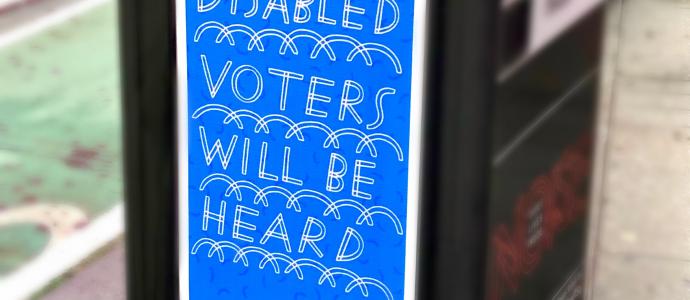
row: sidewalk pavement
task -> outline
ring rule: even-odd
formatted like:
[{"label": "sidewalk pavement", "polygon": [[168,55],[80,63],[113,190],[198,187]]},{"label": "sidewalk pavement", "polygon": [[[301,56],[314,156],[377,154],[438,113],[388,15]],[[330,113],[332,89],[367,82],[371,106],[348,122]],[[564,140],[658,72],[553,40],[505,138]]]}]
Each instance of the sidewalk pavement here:
[{"label": "sidewalk pavement", "polygon": [[92,300],[96,299],[101,300],[123,300],[126,298],[125,279],[125,253],[123,241],[118,241],[99,256],[92,261],[74,271],[72,276],[68,276],[63,282],[43,296],[38,298],[45,300]]},{"label": "sidewalk pavement", "polygon": [[610,2],[608,23],[605,72],[601,106],[604,119],[601,141],[606,150],[601,161],[604,172],[593,207],[589,272],[589,299],[604,300],[690,300],[690,99],[690,0],[617,0]]}]

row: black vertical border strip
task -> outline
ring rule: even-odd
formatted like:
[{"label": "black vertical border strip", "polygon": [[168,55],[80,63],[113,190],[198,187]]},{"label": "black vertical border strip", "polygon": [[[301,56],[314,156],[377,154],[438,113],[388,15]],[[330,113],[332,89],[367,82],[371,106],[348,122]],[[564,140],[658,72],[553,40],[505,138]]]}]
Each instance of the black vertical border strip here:
[{"label": "black vertical border strip", "polygon": [[495,52],[494,48],[498,0],[431,0],[429,4],[429,20],[426,63],[424,127],[422,169],[422,192],[417,299],[479,300],[484,298],[488,220],[488,189],[490,150],[490,115],[495,85]]},{"label": "black vertical border strip", "polygon": [[127,273],[128,300],[179,299],[177,224],[177,169],[175,123],[176,110],[175,61],[176,57],[174,0],[119,0],[119,15],[121,49],[124,149],[125,162],[124,171],[125,176]]}]

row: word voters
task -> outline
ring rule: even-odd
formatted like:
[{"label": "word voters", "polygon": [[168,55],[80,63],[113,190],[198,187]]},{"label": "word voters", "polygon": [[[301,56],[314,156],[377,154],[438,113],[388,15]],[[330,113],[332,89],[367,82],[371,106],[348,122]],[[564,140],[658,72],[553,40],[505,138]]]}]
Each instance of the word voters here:
[{"label": "word voters", "polygon": [[[202,54],[200,58],[210,98],[216,98],[219,92],[225,89],[240,103],[249,104],[273,105],[277,111],[283,113],[290,108],[299,107],[305,116],[321,119],[332,117],[341,121],[352,120],[358,124],[366,124],[366,128],[370,130],[376,129],[384,123],[384,99],[396,94],[396,89],[389,87],[381,87],[369,93],[363,84],[354,80],[346,80],[338,81],[322,76],[307,76],[301,73],[277,68],[268,68],[262,72],[252,65],[235,65],[231,59],[217,65],[223,65],[222,70],[213,70],[209,63],[207,56]],[[264,89],[265,86],[280,87],[273,89]],[[218,99],[225,102],[229,99]],[[261,103],[269,101],[273,103]]]},{"label": "word voters", "polygon": [[[295,23],[303,24],[312,22],[335,26],[339,25],[346,29],[359,30],[371,29],[376,34],[384,34],[390,32],[396,28],[400,21],[400,9],[396,0],[229,0],[229,11],[231,15],[237,15],[239,10],[245,12],[241,15],[246,18],[258,17],[268,20],[280,20],[285,24]],[[197,0],[197,11],[201,13],[213,10],[221,4],[222,0]]]},{"label": "word voters", "polygon": [[[304,254],[309,251],[311,255],[315,255],[323,259],[331,248],[321,246],[321,243],[333,239],[327,238],[336,229],[342,232],[338,249],[333,258],[338,262],[354,261],[362,255],[365,245],[363,236],[355,229],[351,227],[331,226],[327,228],[326,224],[322,220],[309,216],[305,219],[298,214],[292,215],[282,212],[275,215],[269,224],[257,225],[268,219],[262,213],[267,213],[265,209],[261,211],[238,203],[232,211],[232,219],[230,235],[233,241],[249,243],[257,243],[264,247],[268,245],[279,245],[285,253],[295,253]],[[227,234],[225,221],[227,213],[227,201],[221,201],[218,210],[214,211],[211,207],[211,198],[206,195],[202,226],[202,231],[209,231],[211,222],[216,222],[216,233],[221,236]],[[299,221],[304,222],[304,226],[295,226]],[[296,220],[288,220],[289,216]]]}]

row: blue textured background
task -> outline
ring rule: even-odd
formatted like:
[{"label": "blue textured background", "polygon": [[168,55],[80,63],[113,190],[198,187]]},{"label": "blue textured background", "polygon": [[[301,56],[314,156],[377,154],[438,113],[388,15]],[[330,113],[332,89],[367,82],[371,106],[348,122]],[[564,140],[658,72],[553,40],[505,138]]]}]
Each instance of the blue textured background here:
[{"label": "blue textured background", "polygon": [[[324,205],[316,201],[302,200],[302,212],[286,209],[280,195],[270,195],[268,208],[252,204],[253,194],[240,203],[233,196],[224,197],[227,184],[214,182],[201,192],[198,184],[211,173],[223,173],[237,180],[249,180],[261,187],[278,185],[293,191],[306,188],[322,192],[334,200],[353,199],[368,207],[379,205],[391,208],[406,227],[408,149],[409,145],[410,98],[413,11],[413,0],[398,0],[402,17],[395,31],[382,35],[375,35],[373,29],[377,0],[353,0],[351,4],[366,8],[367,14],[363,16],[352,14],[351,20],[362,24],[366,27],[361,31],[341,27],[343,0],[328,0],[327,15],[337,21],[336,27],[315,22],[319,0],[312,5],[312,20],[305,24],[284,24],[279,12],[274,11],[268,21],[261,18],[267,0],[259,0],[260,8],[258,14],[248,20],[242,16],[251,1],[239,0],[238,15],[230,15],[230,1],[224,0],[211,12],[197,13],[197,0],[187,1],[187,30],[189,102],[189,247],[202,237],[230,241],[242,247],[252,245],[287,254],[294,259],[303,258],[315,259],[328,267],[344,267],[364,277],[375,278],[386,284],[396,299],[403,299],[405,259],[405,237],[397,234],[391,222],[384,216],[374,216],[374,227],[354,224],[359,212],[345,208],[341,209],[342,220],[323,216]],[[304,268],[304,280],[298,279],[294,272],[276,275],[270,265],[262,270],[258,266],[262,256],[256,253],[248,255],[249,267],[232,261],[233,251],[225,249],[226,259],[222,264],[216,255],[207,258],[208,244],[195,255],[190,254],[190,299],[365,299],[358,287],[346,294],[345,288],[349,281],[346,277],[336,277],[337,285],[334,289],[327,283],[317,284],[321,273],[313,269]],[[367,66],[360,55],[351,62],[344,60],[353,46],[341,43],[333,46],[338,59],[333,63],[324,52],[314,61],[308,56],[316,42],[306,39],[296,40],[301,54],[279,54],[281,39],[268,37],[262,40],[266,51],[246,50],[250,39],[241,33],[233,34],[236,46],[229,45],[227,38],[220,43],[214,42],[218,31],[209,29],[198,42],[194,42],[194,34],[199,25],[207,21],[217,21],[226,25],[244,24],[258,31],[267,27],[287,32],[300,28],[308,28],[324,36],[335,33],[349,35],[362,42],[374,42],[386,45],[395,52],[402,63],[403,74],[396,74],[390,61],[379,53],[372,53],[373,66]],[[305,129],[305,142],[284,138],[288,126],[278,123],[270,123],[271,134],[253,132],[255,121],[244,119],[245,129],[238,129],[234,123],[223,124],[224,114],[208,113],[195,120],[190,115],[200,107],[212,103],[218,103],[235,109],[248,109],[260,115],[280,113],[296,122],[309,120],[320,121],[335,129],[352,127],[368,134],[378,132],[392,136],[404,149],[404,161],[399,161],[391,147],[383,143],[376,143],[379,157],[373,158],[367,150],[359,154],[354,151],[359,139],[349,136],[341,137],[341,149],[323,148],[324,132]],[[246,104],[236,99],[231,90],[230,83],[232,72],[244,63],[256,67],[263,75],[264,93],[257,102]],[[257,174],[261,141],[270,142],[267,171],[279,175],[284,145],[292,148],[291,176],[305,181],[302,187],[260,179]],[[198,126],[205,126],[210,145],[219,137],[227,148],[232,135],[239,135],[238,143],[227,170],[223,170],[218,157],[207,167],[200,143]],[[348,113],[344,122],[337,119],[343,81],[353,79],[365,87],[365,99],[357,108],[364,121],[358,125]],[[297,250],[305,219],[310,216],[323,220],[327,227],[326,239],[318,243],[326,257],[319,259],[309,247],[301,255]],[[335,87],[319,86],[318,92],[333,97],[330,104],[317,103],[314,107],[329,112],[326,119],[304,115],[309,79],[313,75],[337,81]],[[346,227],[355,228],[366,240],[363,256],[353,262],[336,262],[335,257]],[[333,151],[348,159],[348,172],[345,189],[337,194],[325,192],[329,156]],[[377,163],[376,170],[365,169],[363,173],[376,179],[375,185],[362,185],[362,190],[374,195],[372,200],[355,199],[349,194],[355,158]],[[261,217],[244,216],[244,220],[258,226],[257,232],[241,231],[255,238],[254,244],[232,239],[232,219],[237,203],[261,211]],[[278,213],[284,213],[293,253],[286,253],[281,241],[272,238],[265,246],[257,242]],[[220,237],[216,232],[217,222],[210,221],[208,232],[201,229],[205,195],[212,197],[211,210],[217,211],[222,198],[227,202],[225,233]],[[227,59],[233,62],[231,71],[214,99],[209,94],[200,59],[201,53],[207,56],[212,76],[216,80]],[[305,74],[305,80],[291,80],[286,112],[280,112],[278,105],[282,79],[268,74],[269,67]],[[384,99],[385,122],[373,132],[364,126],[376,119],[375,94],[382,87],[394,87],[398,92]],[[239,173],[244,136],[252,139],[248,176]],[[369,287],[369,299],[387,299],[379,289]],[[295,0],[287,0],[291,17]],[[250,94],[254,87],[252,82],[243,93]],[[284,271],[286,263],[279,262]]]}]

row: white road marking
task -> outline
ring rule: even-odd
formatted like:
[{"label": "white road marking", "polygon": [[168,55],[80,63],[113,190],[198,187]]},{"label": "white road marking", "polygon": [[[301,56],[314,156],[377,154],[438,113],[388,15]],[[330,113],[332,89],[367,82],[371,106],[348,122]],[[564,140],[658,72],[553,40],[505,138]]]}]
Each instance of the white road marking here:
[{"label": "white road marking", "polygon": [[90,225],[48,248],[37,257],[6,277],[0,279],[0,293],[3,299],[12,300],[27,299],[46,286],[53,280],[77,265],[93,253],[106,245],[122,234],[124,229],[124,205],[120,203],[90,224]]},{"label": "white road marking", "polygon": [[[0,34],[0,48],[2,48],[32,36],[58,24],[62,23],[74,17],[82,14],[92,9],[108,2],[110,0],[82,0],[64,6],[57,10],[51,12],[46,15],[42,16],[35,21]],[[1,1],[13,1],[11,0],[0,0]]]}]

